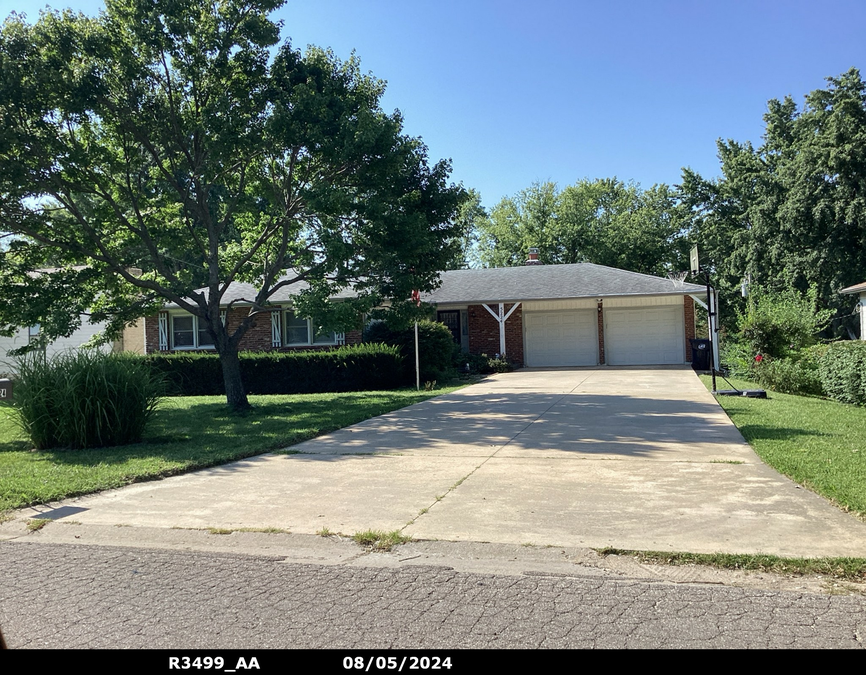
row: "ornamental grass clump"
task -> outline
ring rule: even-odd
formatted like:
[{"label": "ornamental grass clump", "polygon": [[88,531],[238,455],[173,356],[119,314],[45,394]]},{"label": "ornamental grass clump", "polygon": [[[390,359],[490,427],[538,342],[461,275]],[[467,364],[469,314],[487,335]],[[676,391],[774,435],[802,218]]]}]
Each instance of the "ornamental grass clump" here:
[{"label": "ornamental grass clump", "polygon": [[13,405],[15,419],[37,449],[58,448],[81,449],[129,444],[141,441],[146,425],[153,416],[163,392],[161,378],[140,358],[126,355],[108,354],[88,349],[66,352],[47,358],[40,354],[31,354],[17,361]]}]

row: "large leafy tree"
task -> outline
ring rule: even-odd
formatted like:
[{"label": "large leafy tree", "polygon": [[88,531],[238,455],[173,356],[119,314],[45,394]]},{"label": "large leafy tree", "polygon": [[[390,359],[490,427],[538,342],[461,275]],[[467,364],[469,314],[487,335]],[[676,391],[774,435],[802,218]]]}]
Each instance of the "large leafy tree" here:
[{"label": "large leafy tree", "polygon": [[477,266],[478,256],[478,224],[485,221],[488,216],[487,210],[482,206],[480,193],[474,189],[469,189],[465,200],[460,207],[456,220],[461,236],[455,241],[451,243],[455,245],[456,251],[454,257],[448,261],[446,269],[451,270]]},{"label": "large leafy tree", "polygon": [[683,269],[685,244],[682,214],[672,189],[664,185],[656,185],[646,191],[633,183],[627,184],[615,179],[580,180],[560,191],[553,182],[536,183],[512,197],[503,198],[491,211],[488,218],[477,221],[480,260],[486,266],[524,265],[530,247],[538,248],[540,261],[548,265],[588,262],[659,275]]},{"label": "large leafy tree", "polygon": [[[703,259],[713,263],[721,286],[731,300],[744,278],[774,293],[793,288],[803,293],[814,285],[819,306],[835,309],[843,316],[851,313],[852,298],[838,295],[840,289],[866,280],[866,86],[855,68],[837,78],[828,78],[828,87],[809,93],[801,110],[791,98],[769,101],[763,143],[758,147],[730,140],[718,142],[722,176],[710,181],[689,170],[684,171],[681,196],[692,213],[692,238],[701,245]],[[838,321],[835,327],[840,330],[845,321]]]},{"label": "large leafy tree", "polygon": [[[424,144],[403,134],[401,116],[381,110],[382,82],[362,73],[355,58],[342,63],[330,53],[313,48],[302,54],[287,43],[272,54],[280,28],[267,17],[283,0],[190,0],[159,4],[147,0],[108,0],[100,17],[46,12],[32,26],[13,14],[0,30],[0,214],[6,242],[0,251],[0,323],[7,327],[41,322],[49,338],[73,331],[81,311],[89,311],[93,321],[108,321],[108,335],[169,301],[195,315],[212,337],[222,363],[228,402],[234,409],[248,406],[238,362],[238,343],[278,289],[305,281],[297,306],[327,327],[391,298],[397,308],[414,288],[432,289],[439,273],[457,255],[462,235],[456,216],[466,192],[448,182],[449,163],[428,164]],[[230,333],[219,318],[224,295],[231,282],[250,283],[249,315]],[[351,303],[328,303],[326,299],[351,284],[358,295]]]}]

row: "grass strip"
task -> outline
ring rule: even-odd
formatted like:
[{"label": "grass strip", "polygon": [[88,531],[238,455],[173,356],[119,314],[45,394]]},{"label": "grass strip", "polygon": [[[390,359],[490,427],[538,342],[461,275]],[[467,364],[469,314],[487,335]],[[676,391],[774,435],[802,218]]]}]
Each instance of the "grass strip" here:
[{"label": "grass strip", "polygon": [[866,558],[789,558],[760,554],[727,554],[719,553],[709,554],[651,551],[639,551],[609,547],[595,550],[602,556],[615,555],[634,557],[641,563],[674,565],[702,565],[722,569],[746,570],[796,576],[819,575],[838,579],[862,581],[866,580]]}]

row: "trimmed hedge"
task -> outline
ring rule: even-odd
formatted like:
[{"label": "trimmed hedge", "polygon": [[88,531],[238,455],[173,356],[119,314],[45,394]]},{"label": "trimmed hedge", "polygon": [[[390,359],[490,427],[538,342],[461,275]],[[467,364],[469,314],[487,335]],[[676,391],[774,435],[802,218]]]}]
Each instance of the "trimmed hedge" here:
[{"label": "trimmed hedge", "polygon": [[848,404],[866,405],[866,342],[860,341],[848,341],[832,343],[819,361],[818,371],[825,394],[831,398]]},{"label": "trimmed hedge", "polygon": [[[298,394],[392,389],[401,385],[402,359],[397,348],[378,344],[346,346],[331,350],[287,352],[241,352],[239,356],[242,379],[248,394]],[[171,395],[197,396],[204,395],[225,395],[225,390],[221,364],[216,354],[189,353],[148,355],[145,360],[165,378]]]}]

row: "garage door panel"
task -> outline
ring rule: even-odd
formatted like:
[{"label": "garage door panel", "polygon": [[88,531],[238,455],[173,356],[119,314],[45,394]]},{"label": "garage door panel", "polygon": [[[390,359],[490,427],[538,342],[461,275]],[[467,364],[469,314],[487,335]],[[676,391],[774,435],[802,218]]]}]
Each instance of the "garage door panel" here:
[{"label": "garage door panel", "polygon": [[528,367],[597,365],[597,322],[595,310],[571,310],[552,312],[524,312],[525,338],[525,358]]},{"label": "garage door panel", "polygon": [[614,309],[605,311],[605,350],[608,363],[612,365],[651,365],[680,364],[684,362],[684,328],[682,307],[658,307],[641,309]]}]

